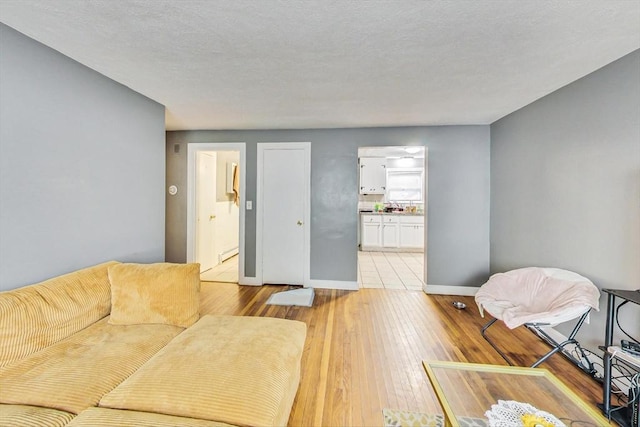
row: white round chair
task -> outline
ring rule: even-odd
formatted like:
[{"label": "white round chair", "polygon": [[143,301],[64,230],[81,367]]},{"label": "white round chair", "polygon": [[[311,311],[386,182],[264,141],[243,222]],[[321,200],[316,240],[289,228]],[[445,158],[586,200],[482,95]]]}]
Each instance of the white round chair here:
[{"label": "white round chair", "polygon": [[[599,310],[600,290],[588,279],[571,271],[553,268],[526,267],[492,275],[486,283],[480,287],[475,296],[475,301],[483,318],[485,311],[494,317],[481,330],[482,335],[503,358],[512,366],[513,361],[487,336],[487,330],[498,320],[503,321],[508,328],[513,329],[523,325],[534,332],[551,346],[551,350],[536,361],[531,367],[537,367],[555,353],[564,350],[570,343],[576,347],[574,352],[561,352],[580,368],[592,375],[596,372],[591,362],[575,337],[582,324],[587,321],[591,309]],[[560,342],[550,336],[547,330],[553,326],[576,319],[577,323],[567,339]],[[578,360],[573,353],[581,355]]]}]

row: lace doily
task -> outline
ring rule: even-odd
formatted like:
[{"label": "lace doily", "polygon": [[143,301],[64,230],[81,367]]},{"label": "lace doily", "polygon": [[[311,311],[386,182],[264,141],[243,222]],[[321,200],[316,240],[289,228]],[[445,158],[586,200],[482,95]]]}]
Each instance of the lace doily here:
[{"label": "lace doily", "polygon": [[489,419],[489,427],[567,427],[558,418],[547,412],[539,410],[530,404],[514,401],[510,401],[498,400],[498,403],[492,405],[491,409],[484,414]]}]

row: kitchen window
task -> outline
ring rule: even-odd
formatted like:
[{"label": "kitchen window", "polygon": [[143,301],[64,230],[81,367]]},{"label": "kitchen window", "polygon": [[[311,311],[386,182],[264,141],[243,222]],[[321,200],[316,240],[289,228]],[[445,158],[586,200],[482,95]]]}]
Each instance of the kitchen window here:
[{"label": "kitchen window", "polygon": [[422,168],[387,168],[386,187],[386,193],[385,198],[387,202],[414,202],[423,203],[423,174],[424,172]]}]

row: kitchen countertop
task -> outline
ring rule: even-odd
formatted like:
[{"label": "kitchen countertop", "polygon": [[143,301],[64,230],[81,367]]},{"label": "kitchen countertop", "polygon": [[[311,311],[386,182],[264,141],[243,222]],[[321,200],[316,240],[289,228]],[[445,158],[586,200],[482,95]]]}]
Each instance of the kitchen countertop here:
[{"label": "kitchen countertop", "polygon": [[366,212],[360,211],[359,213],[362,215],[387,215],[408,216],[424,216],[424,212],[406,212],[402,211],[388,212]]}]

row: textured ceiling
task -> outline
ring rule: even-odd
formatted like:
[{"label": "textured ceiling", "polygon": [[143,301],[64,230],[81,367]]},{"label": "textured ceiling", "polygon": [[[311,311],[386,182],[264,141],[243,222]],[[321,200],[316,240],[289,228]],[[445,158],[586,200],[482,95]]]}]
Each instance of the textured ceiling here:
[{"label": "textured ceiling", "polygon": [[488,124],[640,47],[640,1],[592,0],[571,1],[517,0],[440,1],[386,0],[308,0],[304,1],[246,0],[0,0],[0,21],[166,106],[167,129],[254,129],[466,124]]}]

